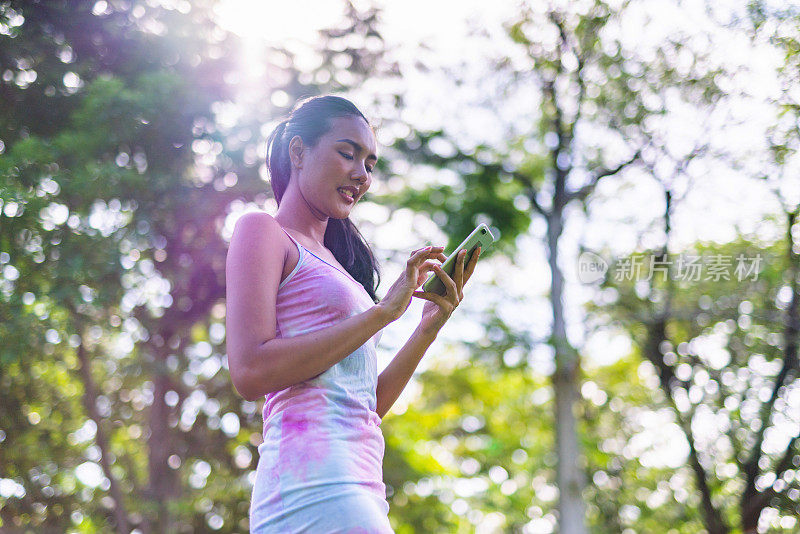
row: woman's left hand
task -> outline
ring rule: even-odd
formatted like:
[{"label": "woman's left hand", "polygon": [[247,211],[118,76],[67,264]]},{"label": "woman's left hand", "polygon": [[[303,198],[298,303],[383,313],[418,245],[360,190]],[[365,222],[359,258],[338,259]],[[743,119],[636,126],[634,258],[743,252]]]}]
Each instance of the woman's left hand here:
[{"label": "woman's left hand", "polygon": [[430,292],[416,291],[411,295],[428,301],[423,308],[422,317],[418,328],[425,333],[435,335],[444,325],[463,298],[463,287],[474,271],[480,252],[479,246],[472,256],[469,264],[465,267],[464,262],[466,255],[466,250],[459,251],[452,279],[437,263],[433,267],[434,271],[446,288],[445,296]]}]

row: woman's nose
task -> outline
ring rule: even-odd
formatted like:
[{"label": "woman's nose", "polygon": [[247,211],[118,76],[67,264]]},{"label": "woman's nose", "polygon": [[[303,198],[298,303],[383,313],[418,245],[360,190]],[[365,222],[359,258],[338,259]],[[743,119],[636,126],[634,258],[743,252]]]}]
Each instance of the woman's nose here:
[{"label": "woman's nose", "polygon": [[368,174],[366,170],[364,165],[359,165],[351,177],[362,183],[366,182],[368,178]]}]

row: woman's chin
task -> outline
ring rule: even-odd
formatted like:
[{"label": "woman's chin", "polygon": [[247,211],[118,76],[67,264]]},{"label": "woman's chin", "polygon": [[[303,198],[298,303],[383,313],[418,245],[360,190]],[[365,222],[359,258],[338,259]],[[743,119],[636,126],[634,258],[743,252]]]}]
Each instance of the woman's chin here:
[{"label": "woman's chin", "polygon": [[339,206],[332,212],[336,215],[332,215],[333,218],[342,219],[349,217],[355,204],[353,204],[348,207],[343,206]]}]

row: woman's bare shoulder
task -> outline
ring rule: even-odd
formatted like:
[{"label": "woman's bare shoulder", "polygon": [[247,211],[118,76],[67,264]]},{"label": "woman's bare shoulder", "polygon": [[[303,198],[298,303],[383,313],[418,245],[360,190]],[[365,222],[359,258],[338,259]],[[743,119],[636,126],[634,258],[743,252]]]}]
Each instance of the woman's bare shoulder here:
[{"label": "woman's bare shoulder", "polygon": [[280,225],[271,214],[263,211],[250,211],[243,214],[237,219],[236,224],[252,224],[273,225],[280,230]]},{"label": "woman's bare shoulder", "polygon": [[273,255],[277,252],[280,256],[285,258],[289,249],[289,240],[278,221],[269,213],[261,211],[252,211],[244,214],[236,221],[231,244],[236,241],[247,246],[261,248],[266,246],[271,250]]}]

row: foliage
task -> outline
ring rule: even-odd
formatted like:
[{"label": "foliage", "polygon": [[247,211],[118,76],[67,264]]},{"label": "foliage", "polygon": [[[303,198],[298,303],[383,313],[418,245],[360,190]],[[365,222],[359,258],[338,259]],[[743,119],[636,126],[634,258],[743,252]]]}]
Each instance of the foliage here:
[{"label": "foliage", "polygon": [[[203,134],[197,122],[211,118],[210,105],[227,91],[218,74],[226,69],[225,62],[208,57],[210,24],[206,8],[198,3],[190,16],[169,8],[119,2],[51,2],[46,5],[7,1],[0,6],[3,22],[0,60],[4,67],[0,116],[0,182],[2,289],[2,404],[3,476],[6,485],[0,517],[4,527],[48,528],[89,532],[140,527],[151,531],[166,514],[156,515],[170,497],[164,490],[173,471],[205,453],[181,443],[174,448],[186,458],[154,466],[153,442],[171,421],[157,418],[167,390],[159,390],[158,363],[144,341],[163,339],[146,321],[148,313],[158,314],[170,292],[159,286],[179,258],[176,235],[160,219],[190,199],[195,186],[187,172],[194,164],[193,141]],[[231,476],[215,505],[231,525],[241,514],[236,500],[225,500],[225,495],[247,497]],[[213,512],[211,508],[183,509],[180,514],[201,526]],[[213,423],[203,447],[229,438]],[[223,453],[218,471],[223,476],[233,456],[220,445]],[[194,314],[206,317],[206,329],[217,322],[208,306]],[[169,439],[157,443],[172,454]],[[209,217],[205,209],[195,209],[198,218]],[[161,364],[178,369],[177,358]],[[219,292],[222,286],[205,283],[205,288]],[[170,330],[180,330],[184,325],[174,320]],[[226,384],[220,375],[216,387]]]},{"label": "foliage", "polygon": [[[232,59],[241,43],[215,25],[212,2],[62,1],[0,3],[0,530],[87,532],[127,531],[245,532],[261,425],[258,403],[243,401],[232,388],[224,354],[224,239],[232,214],[269,202],[261,153],[268,126],[302,95],[367,87],[372,78],[402,80],[402,74],[382,45],[378,11],[347,4],[343,25],[321,33],[315,70],[296,70],[292,51],[278,47],[261,49],[269,76],[247,95],[238,94]],[[586,459],[569,459],[591,481],[584,494],[590,528],[597,533],[625,531],[688,533],[707,528],[707,508],[697,474],[705,473],[710,503],[734,531],[749,501],[766,503],[762,529],[791,530],[775,515],[798,516],[797,457],[785,432],[797,391],[796,371],[771,390],[787,354],[787,309],[797,293],[787,275],[796,265],[788,245],[741,240],[728,244],[698,245],[696,253],[765,256],[758,281],[713,280],[684,284],[606,282],[590,312],[594,325],[621,328],[633,341],[632,351],[611,366],[576,368],[578,432]],[[507,85],[483,102],[500,117],[502,99],[517,90],[537,97],[536,114],[520,115],[499,147],[482,140],[468,147],[448,127],[425,132],[408,126],[382,159],[378,170],[391,176],[390,160],[407,162],[435,177],[432,183],[411,183],[367,199],[429,214],[449,237],[448,250],[479,222],[488,222],[501,237],[494,254],[514,255],[517,239],[541,217],[549,223],[556,253],[567,203],[588,204],[598,181],[641,163],[653,166],[672,87],[701,111],[724,95],[717,84],[726,74],[679,34],[648,53],[622,41],[614,32],[630,5],[590,1],[525,5],[506,29],[516,54],[495,58],[486,76]],[[507,325],[490,309],[479,341],[447,348],[439,364],[420,375],[421,394],[404,413],[390,414],[382,424],[387,446],[384,467],[392,523],[398,532],[554,529],[557,524],[554,386],[526,357],[544,343]],[[779,103],[782,120],[771,132],[772,180],[780,182],[796,151],[796,103],[787,94]],[[796,79],[797,28],[787,23],[771,38],[785,53],[784,81]],[[684,464],[659,457],[671,447],[688,450],[694,442],[698,462]],[[773,12],[753,1],[753,32],[767,31]],[[404,106],[401,92],[374,96],[375,111]],[[225,117],[245,102],[235,121]]]},{"label": "foliage", "polygon": [[[697,493],[690,502],[704,518],[705,527],[711,532],[755,528],[765,507],[772,511],[765,515],[775,531],[791,531],[795,525],[780,521],[780,516],[797,517],[800,491],[793,473],[800,461],[790,423],[795,417],[791,408],[798,390],[795,367],[798,333],[791,326],[796,319],[796,291],[797,255],[788,253],[785,241],[767,246],[741,238],[728,244],[703,244],[668,256],[667,271],[652,274],[645,267],[641,277],[608,276],[595,307],[599,323],[623,329],[633,339],[636,353],[643,359],[663,393],[659,404],[665,408],[688,442],[689,465],[681,468],[692,480]],[[618,267],[636,258],[661,257],[651,253],[620,259],[612,269],[616,274],[626,272]],[[706,271],[687,269],[690,257],[699,258]],[[739,256],[752,271],[736,271]],[[714,271],[715,258],[722,258],[727,268]]]}]

